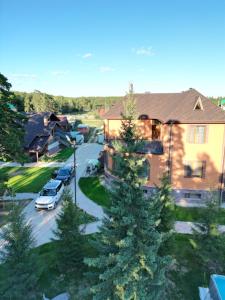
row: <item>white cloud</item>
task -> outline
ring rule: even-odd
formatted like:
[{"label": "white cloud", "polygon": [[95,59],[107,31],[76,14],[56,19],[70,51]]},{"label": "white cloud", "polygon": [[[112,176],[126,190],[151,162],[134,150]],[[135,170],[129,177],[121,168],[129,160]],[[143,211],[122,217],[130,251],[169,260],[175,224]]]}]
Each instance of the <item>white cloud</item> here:
[{"label": "white cloud", "polygon": [[94,55],[91,53],[84,53],[86,54],[82,55],[83,56],[81,57],[86,59],[92,57]]},{"label": "white cloud", "polygon": [[133,53],[134,51],[137,55],[150,56],[156,55],[155,54],[152,47],[142,47],[135,49],[136,48],[132,49]]},{"label": "white cloud", "polygon": [[61,76],[66,75],[70,72],[67,70],[55,70],[57,71],[53,71],[52,70],[51,75],[56,76]]},{"label": "white cloud", "polygon": [[115,71],[116,70],[108,66],[101,66],[99,69],[100,73],[101,71],[102,73]]},{"label": "white cloud", "polygon": [[37,75],[35,74],[21,73],[15,73],[10,75],[12,76],[10,77],[13,77],[17,79],[36,79],[37,77]]}]

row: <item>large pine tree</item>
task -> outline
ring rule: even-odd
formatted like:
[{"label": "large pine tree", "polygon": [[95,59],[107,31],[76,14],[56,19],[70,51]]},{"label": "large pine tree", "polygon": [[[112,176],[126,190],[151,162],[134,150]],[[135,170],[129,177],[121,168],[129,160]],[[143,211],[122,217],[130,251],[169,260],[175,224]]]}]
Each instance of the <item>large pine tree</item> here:
[{"label": "large pine tree", "polygon": [[117,166],[117,175],[120,179],[113,184],[111,194],[111,207],[106,211],[107,216],[103,221],[100,235],[98,236],[94,245],[99,252],[98,257],[85,259],[86,264],[94,268],[91,275],[97,279],[90,288],[90,292],[95,300],[112,300],[116,299],[121,300],[153,300],[162,299],[165,295],[166,280],[165,273],[171,262],[170,257],[163,257],[159,255],[159,248],[166,237],[164,233],[160,233],[157,228],[159,223],[161,206],[157,204],[158,199],[153,197],[149,199],[145,197],[141,188],[142,181],[138,175],[145,159],[133,153],[140,147],[140,143],[137,139],[135,123],[133,119],[134,113],[134,98],[131,91],[125,104],[125,114],[123,118],[120,136],[122,141],[114,144],[116,154]]},{"label": "large pine tree", "polygon": [[63,207],[56,220],[57,228],[54,232],[55,236],[56,249],[57,261],[58,267],[60,272],[66,279],[74,281],[77,273],[81,272],[83,265],[83,260],[84,256],[83,252],[85,237],[80,230],[81,219],[81,215],[77,208],[74,204],[71,195],[69,191],[65,191],[63,198]]},{"label": "large pine tree", "polygon": [[156,187],[156,191],[155,196],[158,200],[158,203],[161,207],[160,219],[159,230],[161,232],[168,232],[174,229],[174,224],[175,220],[174,215],[175,206],[174,204],[174,200],[172,196],[172,189],[168,177],[165,173],[161,180],[161,184],[160,185]]},{"label": "large pine tree", "polygon": [[14,205],[9,215],[9,224],[2,229],[1,239],[5,241],[4,247],[0,252],[1,261],[4,272],[4,277],[1,278],[0,285],[0,299],[5,300],[11,299],[18,300],[26,298],[26,299],[33,300],[39,299],[40,295],[40,290],[38,285],[39,271],[38,260],[36,255],[32,250],[35,241],[32,235],[32,229],[30,225],[26,223],[25,217],[18,205]]}]

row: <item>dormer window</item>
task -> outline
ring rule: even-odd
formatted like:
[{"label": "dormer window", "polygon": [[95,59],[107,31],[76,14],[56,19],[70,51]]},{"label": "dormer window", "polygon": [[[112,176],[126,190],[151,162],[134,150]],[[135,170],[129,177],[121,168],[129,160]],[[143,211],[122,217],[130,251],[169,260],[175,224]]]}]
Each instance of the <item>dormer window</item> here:
[{"label": "dormer window", "polygon": [[203,110],[203,106],[201,97],[199,96],[195,104],[194,109],[195,110]]},{"label": "dormer window", "polygon": [[138,119],[141,120],[148,120],[149,119],[148,115],[144,114],[140,115]]}]

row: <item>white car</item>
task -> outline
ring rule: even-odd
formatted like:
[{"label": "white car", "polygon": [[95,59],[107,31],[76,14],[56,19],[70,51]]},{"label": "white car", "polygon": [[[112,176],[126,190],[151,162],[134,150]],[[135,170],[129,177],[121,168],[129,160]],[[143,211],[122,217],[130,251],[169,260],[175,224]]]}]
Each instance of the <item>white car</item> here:
[{"label": "white car", "polygon": [[35,202],[35,208],[38,209],[48,209],[48,210],[56,208],[57,205],[63,193],[64,187],[63,183],[59,180],[50,180],[43,188]]}]

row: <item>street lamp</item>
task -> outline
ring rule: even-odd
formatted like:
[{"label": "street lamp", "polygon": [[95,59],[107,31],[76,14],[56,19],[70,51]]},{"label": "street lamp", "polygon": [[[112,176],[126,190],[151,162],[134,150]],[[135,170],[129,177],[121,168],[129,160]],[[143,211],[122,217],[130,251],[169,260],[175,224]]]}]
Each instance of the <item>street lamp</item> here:
[{"label": "street lamp", "polygon": [[76,151],[75,145],[76,143],[74,140],[74,182],[75,180],[74,187],[74,198],[75,206],[77,204],[76,193],[76,153],[75,155]]}]

